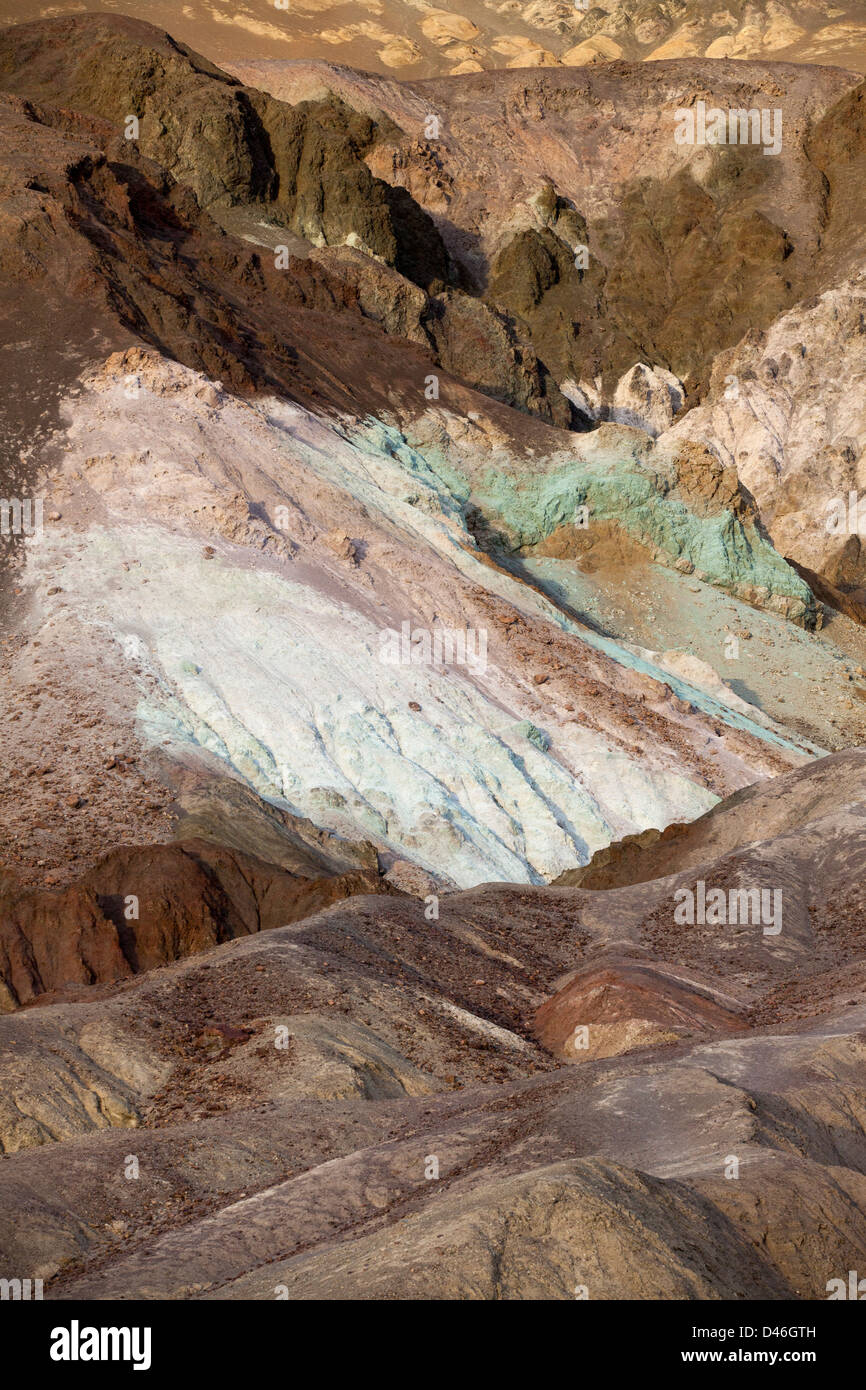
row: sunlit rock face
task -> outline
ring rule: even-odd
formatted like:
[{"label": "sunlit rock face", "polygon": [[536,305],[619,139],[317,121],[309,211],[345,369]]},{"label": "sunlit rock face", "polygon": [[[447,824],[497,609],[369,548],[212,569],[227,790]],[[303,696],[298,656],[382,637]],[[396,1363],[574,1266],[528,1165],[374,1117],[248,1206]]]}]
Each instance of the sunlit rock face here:
[{"label": "sunlit rock face", "polygon": [[698,816],[724,791],[807,751],[720,688],[709,692],[586,630],[480,551],[463,515],[475,479],[460,474],[461,450],[412,448],[392,426],[320,418],[285,402],[242,403],[205,378],[149,352],[117,355],[89,377],[68,412],[62,471],[54,490],[65,519],[29,547],[29,577],[43,602],[53,642],[81,620],[98,643],[113,645],[133,672],[148,674],[135,708],[137,736],[172,759],[214,759],[267,799],[351,839],[365,839],[459,887],[493,879],[545,881],[628,831]]},{"label": "sunlit rock face", "polygon": [[[592,65],[623,58],[654,61],[687,57],[808,61],[866,70],[866,16],[859,0],[842,7],[817,7],[806,0],[734,0],[721,6],[714,0],[688,0],[675,7],[634,5],[610,0],[603,6],[571,0],[534,0],[529,4],[492,3],[488,0],[461,0],[460,5],[418,5],[417,0],[305,0],[262,8],[250,0],[236,0],[230,10],[198,0],[178,7],[167,0],[149,0],[141,15],[221,65],[241,61],[252,70],[247,80],[256,86],[256,70],[276,61],[320,58],[401,79],[466,74],[501,68],[548,68]],[[36,0],[0,0],[0,22],[12,23],[39,18],[47,8]],[[76,0],[60,0],[49,8],[53,15],[77,13]],[[101,10],[123,14],[133,10],[121,0],[105,0]]]},{"label": "sunlit rock face", "polygon": [[780,317],[757,341],[746,340],[716,361],[707,399],[686,414],[664,435],[664,443],[688,439],[706,442],[723,462],[735,467],[744,484],[754,493],[777,550],[844,588],[866,593],[866,560],[862,551],[866,525],[864,450],[866,446],[866,371],[863,348],[866,275],[846,276],[820,296]]}]

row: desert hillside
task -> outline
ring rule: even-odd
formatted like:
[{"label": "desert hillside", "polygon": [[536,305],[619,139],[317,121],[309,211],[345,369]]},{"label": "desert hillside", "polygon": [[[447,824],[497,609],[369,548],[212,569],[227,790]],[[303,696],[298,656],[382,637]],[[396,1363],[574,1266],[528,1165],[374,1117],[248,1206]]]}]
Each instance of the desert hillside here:
[{"label": "desert hillside", "polygon": [[[0,33],[0,338],[8,388],[0,397],[0,1280],[43,1280],[46,1300],[826,1300],[833,1282],[866,1265],[866,899],[866,585],[864,283],[864,91],[860,9],[781,6],[478,4],[459,14],[385,0],[360,7],[308,1],[283,12],[220,6],[7,15]],[[704,139],[716,111],[731,139]]]}]

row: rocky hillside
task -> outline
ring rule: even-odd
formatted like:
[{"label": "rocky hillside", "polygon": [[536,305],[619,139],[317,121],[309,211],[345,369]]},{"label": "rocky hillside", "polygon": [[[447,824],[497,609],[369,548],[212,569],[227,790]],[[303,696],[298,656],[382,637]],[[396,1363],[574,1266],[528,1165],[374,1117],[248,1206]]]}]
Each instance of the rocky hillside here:
[{"label": "rocky hillside", "polygon": [[[484,303],[510,316],[565,395],[582,427],[606,420],[637,426],[666,443],[701,442],[737,474],[759,502],[764,523],[780,552],[859,603],[864,582],[857,518],[849,525],[847,498],[861,486],[857,467],[864,448],[860,346],[864,139],[862,82],[838,70],[738,62],[666,62],[643,68],[617,63],[577,71],[481,75],[454,82],[391,83],[314,64],[273,62],[234,69],[291,101],[326,91],[381,115],[404,133],[385,137],[368,156],[371,168],[405,185],[438,222],[453,258]],[[698,101],[724,110],[774,106],[784,131],[778,156],[766,158],[758,145],[690,146],[675,143],[676,111]],[[432,114],[438,124],[435,140],[423,138]]]},{"label": "rocky hillside", "polygon": [[[545,1298],[704,1298],[823,1299],[828,1281],[858,1264],[866,1251],[863,1056],[866,916],[856,866],[863,851],[863,753],[828,759],[782,783],[798,809],[786,824],[752,796],[713,813],[726,832],[698,866],[669,852],[663,878],[609,890],[491,886],[442,898],[437,917],[418,898],[362,898],[144,976],[126,987],[1,1018],[0,1243],[6,1261],[48,1281],[45,1297],[214,1299]],[[778,934],[761,924],[676,926],[677,890],[693,890],[698,878],[710,885],[754,885],[783,895]],[[58,1164],[64,1172],[63,1203],[55,1199]]]},{"label": "rocky hillside", "polygon": [[[0,29],[0,324],[7,389],[0,398],[0,1276],[43,1278],[50,1298],[816,1298],[865,1258],[862,1036],[866,953],[860,872],[866,724],[866,579],[857,531],[827,529],[822,514],[860,484],[863,81],[852,71],[724,54],[642,63],[667,41],[715,44],[686,5],[654,29],[645,13],[477,7],[479,57],[456,58],[442,12],[412,9],[407,81],[322,62],[323,13],[310,7],[235,21],[262,44],[224,70],[175,30],[115,14],[63,15]],[[677,112],[700,103],[768,108],[782,120],[780,149],[677,143]],[[749,26],[797,51],[796,11],[724,16],[722,40]],[[288,63],[262,57],[282,21],[322,29],[318,50]],[[501,43],[541,28],[552,55],[519,72]],[[584,41],[621,47],[611,63],[555,62]],[[385,0],[362,22],[391,24]]]},{"label": "rocky hillside", "polygon": [[[222,65],[235,60],[321,58],[401,79],[514,68],[581,66],[623,58],[651,61],[673,58],[721,58],[825,62],[866,71],[866,15],[860,2],[818,8],[804,0],[736,0],[722,7],[705,0],[677,0],[648,5],[645,0],[580,0],[536,0],[524,5],[493,0],[464,0],[455,8],[414,0],[278,0],[264,9],[248,0],[235,0],[230,11],[196,0],[179,8],[160,0],[144,0],[135,9],[136,16],[166,30]],[[0,21],[10,24],[79,10],[71,0],[46,6],[34,0],[0,0]],[[105,0],[100,9],[116,14],[126,12],[121,0]]]}]

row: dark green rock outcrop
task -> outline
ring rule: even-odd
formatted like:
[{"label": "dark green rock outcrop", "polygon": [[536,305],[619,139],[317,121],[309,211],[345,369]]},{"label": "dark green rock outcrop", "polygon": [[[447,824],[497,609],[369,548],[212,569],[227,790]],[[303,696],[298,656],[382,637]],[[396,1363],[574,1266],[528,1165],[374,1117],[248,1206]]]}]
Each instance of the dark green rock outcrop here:
[{"label": "dark green rock outcrop", "polygon": [[131,133],[142,153],[192,189],[203,209],[261,204],[267,217],[318,245],[350,242],[395,266],[410,279],[428,288],[450,280],[448,257],[434,222],[406,192],[374,177],[364,162],[364,152],[380,135],[375,123],[336,99],[292,107],[243,85],[154,27],[125,17],[92,15],[17,27],[0,35],[0,90],[97,116]]}]

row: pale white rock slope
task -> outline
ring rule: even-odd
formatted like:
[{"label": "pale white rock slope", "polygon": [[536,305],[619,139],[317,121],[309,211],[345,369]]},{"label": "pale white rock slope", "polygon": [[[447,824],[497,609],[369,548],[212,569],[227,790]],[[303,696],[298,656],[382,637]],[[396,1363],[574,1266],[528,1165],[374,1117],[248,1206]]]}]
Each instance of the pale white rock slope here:
[{"label": "pale white rock slope", "polygon": [[[139,693],[135,735],[173,758],[213,760],[276,803],[344,836],[374,840],[384,854],[410,860],[449,885],[549,879],[624,833],[697,816],[728,791],[802,760],[807,746],[725,704],[724,688],[711,695],[567,619],[550,601],[486,559],[467,530],[460,505],[433,469],[379,443],[381,430],[319,418],[286,401],[238,401],[201,375],[137,349],[93,372],[66,411],[68,426],[55,441],[61,461],[49,486],[64,519],[30,545],[26,581],[42,615],[45,640],[62,645],[89,633],[84,665],[98,669],[100,651],[120,652]],[[486,663],[469,665],[387,664],[381,660],[382,633],[408,622],[413,629],[467,631],[486,641]]]}]

